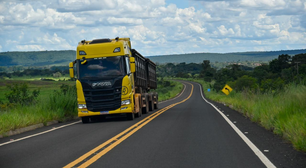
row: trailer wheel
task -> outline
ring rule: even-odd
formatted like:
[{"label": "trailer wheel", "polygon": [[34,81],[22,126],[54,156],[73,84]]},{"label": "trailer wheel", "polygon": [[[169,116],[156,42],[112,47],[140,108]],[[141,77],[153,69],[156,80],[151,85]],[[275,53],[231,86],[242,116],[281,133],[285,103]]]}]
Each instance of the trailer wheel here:
[{"label": "trailer wheel", "polygon": [[134,113],[127,113],[126,116],[127,114],[127,119],[130,120],[134,120],[135,116],[134,117]]},{"label": "trailer wheel", "polygon": [[146,107],[144,107],[142,108],[142,112],[143,114],[147,114],[149,111],[148,106],[148,102],[146,102]]},{"label": "trailer wheel", "polygon": [[154,102],[153,105],[154,103],[154,108],[157,109],[158,109],[158,94],[156,93],[155,92],[154,97],[157,97],[153,99],[155,100],[153,101],[156,101],[156,105]]},{"label": "trailer wheel", "polygon": [[139,118],[140,117],[142,116],[142,111],[137,112],[139,113],[135,113],[135,117]]},{"label": "trailer wheel", "polygon": [[85,124],[90,122],[90,118],[88,117],[82,117],[82,123]]},{"label": "trailer wheel", "polygon": [[148,98],[149,97],[145,96],[146,107],[142,107],[142,114],[147,114],[149,111],[149,107]]},{"label": "trailer wheel", "polygon": [[149,111],[153,111],[154,109],[154,101],[152,100],[150,101],[149,102]]}]

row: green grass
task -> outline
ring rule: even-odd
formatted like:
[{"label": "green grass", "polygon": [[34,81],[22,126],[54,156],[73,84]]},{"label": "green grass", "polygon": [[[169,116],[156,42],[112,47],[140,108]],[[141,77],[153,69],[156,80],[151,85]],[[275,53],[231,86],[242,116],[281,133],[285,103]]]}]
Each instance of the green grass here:
[{"label": "green grass", "polygon": [[167,100],[173,98],[179,94],[182,90],[183,88],[183,84],[179,82],[175,81],[170,81],[171,85],[172,86],[164,87],[160,85],[158,85],[158,89],[156,89],[156,91],[158,94],[158,99],[159,103],[161,101]]},{"label": "green grass", "polygon": [[276,134],[281,136],[292,143],[295,149],[306,152],[306,101],[306,85],[300,85],[292,84],[286,87],[285,90],[278,93],[277,94],[273,93],[268,94],[256,93],[247,91],[241,92],[237,92],[233,91],[227,96],[221,92],[217,92],[213,91],[208,92],[209,84],[203,81],[199,80],[193,80],[202,84],[205,96],[212,100],[223,103],[240,112],[244,115],[250,118],[251,121],[258,123],[267,129],[272,131]]},{"label": "green grass", "polygon": [[16,83],[20,83],[24,82],[28,83],[29,89],[29,90],[40,89],[40,92],[39,99],[45,99],[49,97],[51,93],[53,93],[54,90],[58,90],[62,84],[66,84],[71,86],[74,85],[75,85],[75,81],[42,81],[38,80],[41,79],[36,80],[29,78],[24,78],[24,80],[20,80],[23,78],[19,78],[19,80],[15,79],[16,80],[0,80],[0,102],[1,100],[4,101],[5,99],[5,93],[9,92],[8,91],[6,85],[9,84]]},{"label": "green grass", "polygon": [[[5,103],[0,110],[0,135],[8,131],[40,123],[46,123],[49,121],[55,120],[64,121],[72,118],[77,115],[76,107],[77,107],[75,87],[75,81],[63,81],[59,82],[51,81],[28,81],[30,92],[34,89],[40,89],[40,94],[35,104],[24,106],[16,104],[9,108],[5,108]],[[17,83],[25,82],[20,80],[16,81],[10,81],[0,82],[0,93],[2,102],[6,103],[4,93],[8,92],[7,91],[6,84]],[[65,84],[70,86],[70,88],[65,96],[60,90],[60,85]]]},{"label": "green grass", "polygon": [[[34,89],[40,89],[40,94],[38,98],[38,102],[35,104],[26,106],[16,105],[12,108],[0,108],[0,135],[1,135],[8,131],[40,123],[44,123],[45,124],[49,121],[55,120],[64,121],[73,117],[77,116],[77,106],[76,95],[75,90],[70,89],[75,87],[75,81],[50,81],[28,80],[18,80],[4,80],[0,81],[0,99],[5,103],[5,98],[4,93],[8,92],[6,85],[7,84],[26,82],[28,83],[29,89],[31,91]],[[156,90],[159,94],[159,101],[166,100],[175,97],[179,93],[180,93],[183,87],[181,83],[175,81],[171,81],[171,86],[167,87],[157,86],[160,88]],[[70,85],[71,87],[65,95],[59,91],[62,84]]]}]

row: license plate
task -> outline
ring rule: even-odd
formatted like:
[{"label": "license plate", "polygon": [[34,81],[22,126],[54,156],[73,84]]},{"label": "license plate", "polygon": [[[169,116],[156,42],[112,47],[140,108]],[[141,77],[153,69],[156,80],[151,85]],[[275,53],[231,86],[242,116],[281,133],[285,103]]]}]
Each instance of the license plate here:
[{"label": "license plate", "polygon": [[100,114],[109,114],[109,111],[100,111]]}]

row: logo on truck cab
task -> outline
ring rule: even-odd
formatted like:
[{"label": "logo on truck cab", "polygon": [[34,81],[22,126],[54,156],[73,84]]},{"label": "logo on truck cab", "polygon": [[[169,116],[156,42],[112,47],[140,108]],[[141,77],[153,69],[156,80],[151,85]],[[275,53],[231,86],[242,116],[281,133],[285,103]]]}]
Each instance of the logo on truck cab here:
[{"label": "logo on truck cab", "polygon": [[92,87],[95,88],[100,87],[111,86],[112,85],[110,81],[106,81],[104,82],[100,82],[92,83]]}]

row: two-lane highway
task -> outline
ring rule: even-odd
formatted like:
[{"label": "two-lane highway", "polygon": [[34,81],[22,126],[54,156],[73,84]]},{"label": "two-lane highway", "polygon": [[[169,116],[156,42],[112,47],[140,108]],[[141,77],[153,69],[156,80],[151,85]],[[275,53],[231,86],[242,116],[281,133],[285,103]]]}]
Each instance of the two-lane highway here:
[{"label": "two-lane highway", "polygon": [[57,128],[63,124],[47,127],[26,133],[10,137],[0,139],[0,168],[13,167],[91,167],[205,167],[209,168],[218,167],[246,168],[275,167],[258,149],[254,149],[246,140],[241,137],[216,109],[205,101],[201,94],[201,86],[195,83],[183,82],[186,86],[181,95],[174,99],[159,104],[159,109],[132,121],[125,120],[125,117],[112,117],[105,120],[84,124],[77,122],[65,127],[12,143],[1,145],[13,138],[16,140],[27,136],[49,130],[53,127]]}]

